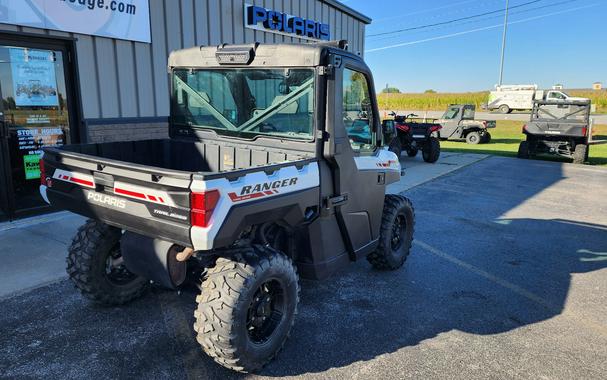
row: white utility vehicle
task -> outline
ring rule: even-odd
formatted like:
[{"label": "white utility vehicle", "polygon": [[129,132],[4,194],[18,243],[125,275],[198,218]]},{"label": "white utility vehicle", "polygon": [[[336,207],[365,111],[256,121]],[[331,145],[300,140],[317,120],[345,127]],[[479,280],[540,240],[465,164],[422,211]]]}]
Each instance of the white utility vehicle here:
[{"label": "white utility vehicle", "polygon": [[572,97],[560,90],[538,90],[538,85],[496,85],[495,90],[490,92],[488,103],[486,108],[491,111],[498,110],[502,113],[506,114],[514,110],[532,110],[534,100],[551,100],[584,101],[588,99]]}]

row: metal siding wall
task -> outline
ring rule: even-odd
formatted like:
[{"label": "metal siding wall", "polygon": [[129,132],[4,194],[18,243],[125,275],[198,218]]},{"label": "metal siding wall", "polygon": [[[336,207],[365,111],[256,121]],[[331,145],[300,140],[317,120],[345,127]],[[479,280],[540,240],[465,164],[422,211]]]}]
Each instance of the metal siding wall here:
[{"label": "metal siding wall", "polygon": [[249,43],[255,41],[263,43],[307,42],[303,39],[263,32],[244,27],[244,2],[330,23],[331,39],[349,39],[352,51],[363,54],[365,24],[319,0],[149,0],[152,44],[118,40],[56,31],[0,24],[0,30],[55,36],[71,36],[77,39],[78,68],[84,119],[167,116],[169,112],[169,81],[166,71],[167,59],[170,51],[197,45],[217,45],[221,43]]}]

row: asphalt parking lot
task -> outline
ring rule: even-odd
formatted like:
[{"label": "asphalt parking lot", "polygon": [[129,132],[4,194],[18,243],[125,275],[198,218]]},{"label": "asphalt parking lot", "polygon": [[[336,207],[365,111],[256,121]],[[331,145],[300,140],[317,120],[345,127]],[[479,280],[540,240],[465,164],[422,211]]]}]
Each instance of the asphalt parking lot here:
[{"label": "asphalt parking lot", "polygon": [[[283,376],[326,379],[391,378],[548,378],[553,379],[604,378],[607,368],[607,169],[497,157],[490,157],[405,191],[415,204],[417,219],[413,251],[404,268],[394,272],[376,272],[365,262],[356,263],[326,282],[303,281],[299,314],[291,337],[280,355],[259,374],[267,378]],[[122,308],[97,307],[85,301],[65,279],[35,290],[0,301],[0,378],[237,378],[242,376],[223,369],[201,353],[192,331],[195,290],[189,287],[178,293],[155,290],[144,298]]]}]

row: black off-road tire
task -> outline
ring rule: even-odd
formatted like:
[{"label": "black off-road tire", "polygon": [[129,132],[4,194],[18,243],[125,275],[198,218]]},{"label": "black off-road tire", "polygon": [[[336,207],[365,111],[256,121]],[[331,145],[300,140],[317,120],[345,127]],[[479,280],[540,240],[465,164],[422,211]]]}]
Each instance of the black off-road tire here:
[{"label": "black off-road tire", "polygon": [[492,138],[491,134],[489,132],[485,132],[482,137],[483,138],[482,143],[487,144],[491,142],[491,138]]},{"label": "black off-road tire", "polygon": [[499,106],[499,112],[503,114],[507,114],[511,112],[511,110],[508,105],[504,104],[503,104]]},{"label": "black off-road tire", "polygon": [[149,287],[149,281],[128,271],[124,264],[112,267],[108,274],[108,261],[112,255],[116,260],[120,260],[119,246],[122,233],[120,229],[94,220],[89,220],[79,228],[68,250],[67,265],[67,272],[70,279],[85,297],[97,303],[108,305],[121,305],[131,301],[143,295]]},{"label": "black off-road tire", "polygon": [[415,157],[417,154],[418,153],[418,149],[416,148],[409,148],[406,150],[408,158],[409,157]]},{"label": "black off-road tire", "polygon": [[[394,270],[400,268],[406,260],[410,251],[413,239],[415,219],[414,209],[410,200],[404,196],[388,194],[385,198],[379,240],[379,244],[375,251],[368,255],[367,259],[374,268],[381,270]],[[394,240],[395,224],[398,219],[405,222],[404,228],[400,229],[401,237],[396,245]]]},{"label": "black off-road tire", "polygon": [[529,144],[527,141],[521,141],[518,148],[517,157],[521,159],[527,159],[530,157]]},{"label": "black off-road tire", "polygon": [[466,142],[469,144],[475,145],[481,143],[482,138],[481,137],[480,133],[477,131],[470,131],[466,136]]},{"label": "black off-road tire", "polygon": [[422,151],[422,156],[424,161],[428,163],[435,163],[439,159],[440,155],[440,143],[437,137],[430,137],[426,145]]},{"label": "black off-road tire", "polygon": [[399,159],[400,159],[402,151],[402,147],[400,141],[399,142],[398,138],[395,138],[390,144],[388,149],[392,152],[396,154]]},{"label": "black off-road tire", "polygon": [[583,164],[588,158],[588,145],[584,144],[576,144],[575,149],[573,157],[573,163],[576,164]]},{"label": "black off-road tire", "polygon": [[[195,314],[194,328],[197,333],[197,339],[206,353],[222,366],[240,372],[252,372],[257,371],[274,358],[282,348],[289,335],[296,316],[300,290],[297,272],[291,260],[281,252],[269,247],[254,245],[254,246],[227,249],[220,253],[214,267],[209,268],[203,279],[201,293],[196,300],[198,305]],[[263,319],[262,326],[257,330],[250,328],[259,322],[259,295],[264,285],[269,283],[273,286],[278,283],[283,291],[281,304],[273,298],[271,305],[282,306],[282,316],[265,340],[256,341],[256,334],[263,336],[265,323],[272,323],[274,318]]]}]

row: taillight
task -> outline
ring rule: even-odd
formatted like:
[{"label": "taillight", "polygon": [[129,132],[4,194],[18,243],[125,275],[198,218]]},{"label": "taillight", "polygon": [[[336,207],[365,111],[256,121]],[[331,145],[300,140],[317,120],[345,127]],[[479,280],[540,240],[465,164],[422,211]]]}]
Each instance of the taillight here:
[{"label": "taillight", "polygon": [[44,164],[44,160],[42,157],[39,161],[40,180],[40,184],[46,186],[47,184],[46,177],[46,173]]},{"label": "taillight", "polygon": [[430,132],[435,132],[443,128],[441,127],[443,126],[438,125],[434,125],[436,126],[432,126],[430,129]]},{"label": "taillight", "polygon": [[587,127],[582,127],[582,135],[585,136],[586,136],[587,131]]},{"label": "taillight", "polygon": [[192,192],[190,200],[191,210],[191,223],[193,226],[204,227],[208,227],[213,212],[220,198],[220,194],[218,190],[208,190],[210,191],[198,192]]}]

